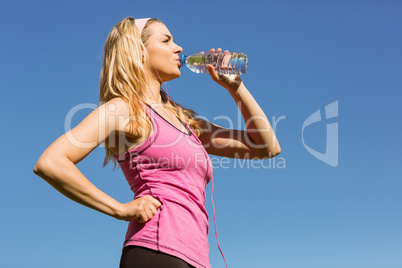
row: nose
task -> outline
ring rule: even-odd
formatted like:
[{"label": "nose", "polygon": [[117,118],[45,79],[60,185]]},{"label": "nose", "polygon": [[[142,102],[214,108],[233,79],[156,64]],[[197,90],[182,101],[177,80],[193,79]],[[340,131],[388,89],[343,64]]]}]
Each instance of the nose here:
[{"label": "nose", "polygon": [[176,44],[175,53],[180,54],[183,50],[184,49]]}]

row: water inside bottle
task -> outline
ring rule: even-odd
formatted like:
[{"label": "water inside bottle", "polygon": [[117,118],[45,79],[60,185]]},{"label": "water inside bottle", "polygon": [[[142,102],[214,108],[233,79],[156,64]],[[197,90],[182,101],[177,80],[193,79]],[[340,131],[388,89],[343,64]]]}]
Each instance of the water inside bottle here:
[{"label": "water inside bottle", "polygon": [[187,57],[186,62],[186,66],[192,71],[196,73],[203,73],[203,55],[195,55]]}]

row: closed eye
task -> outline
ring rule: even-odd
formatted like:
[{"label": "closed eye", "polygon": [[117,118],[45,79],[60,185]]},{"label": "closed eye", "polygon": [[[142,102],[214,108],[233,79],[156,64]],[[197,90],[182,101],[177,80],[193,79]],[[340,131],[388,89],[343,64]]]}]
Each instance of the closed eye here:
[{"label": "closed eye", "polygon": [[172,41],[172,36],[165,34],[164,37],[165,35],[166,39],[165,38],[163,42],[166,43],[168,43],[171,39]]}]

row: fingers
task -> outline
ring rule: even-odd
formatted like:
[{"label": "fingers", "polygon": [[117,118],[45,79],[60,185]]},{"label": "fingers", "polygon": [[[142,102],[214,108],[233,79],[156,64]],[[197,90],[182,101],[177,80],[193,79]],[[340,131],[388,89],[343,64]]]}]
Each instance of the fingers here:
[{"label": "fingers", "polygon": [[156,209],[160,207],[162,204],[158,199],[154,198],[152,198],[152,202],[154,205]]},{"label": "fingers", "polygon": [[148,221],[157,213],[156,209],[152,206],[149,207],[144,209],[144,210],[141,214],[137,216],[137,221],[141,223],[143,223]]},{"label": "fingers", "polygon": [[[220,76],[217,73],[215,69],[216,68],[209,64],[208,63],[207,68],[208,72],[211,76],[214,81],[216,81],[220,80]],[[217,50],[216,48],[216,53],[221,53],[223,49],[219,48]],[[213,48],[209,50],[209,53],[215,53],[215,49]],[[230,52],[227,50],[223,51],[226,52]]]},{"label": "fingers", "polygon": [[207,68],[208,72],[213,80],[216,81],[218,81],[220,78],[215,69],[212,65],[208,64],[207,63]]},{"label": "fingers", "polygon": [[[214,81],[225,87],[231,84],[233,84],[238,76],[232,75],[228,76],[228,75],[219,74],[217,73],[215,68],[213,65],[207,64],[207,70],[211,77],[213,81]],[[209,53],[222,53],[222,49],[220,48],[216,49],[216,50],[213,48],[209,50]],[[229,50],[225,50],[224,53],[229,53]],[[223,70],[226,68],[221,66],[220,69]]]},{"label": "fingers", "polygon": [[162,204],[159,200],[149,195],[144,195],[146,196],[139,197],[132,201],[126,204],[125,204],[127,208],[127,216],[122,219],[124,219],[129,221],[134,220],[135,220],[140,223],[144,223],[148,221],[153,218],[153,217],[157,212],[158,208],[160,208]]},{"label": "fingers", "polygon": [[[221,53],[222,51],[221,47],[220,49],[219,47],[216,51],[216,53]],[[213,48],[211,49],[210,49],[209,53],[215,53],[215,49]],[[227,49],[225,52],[229,52]]]}]

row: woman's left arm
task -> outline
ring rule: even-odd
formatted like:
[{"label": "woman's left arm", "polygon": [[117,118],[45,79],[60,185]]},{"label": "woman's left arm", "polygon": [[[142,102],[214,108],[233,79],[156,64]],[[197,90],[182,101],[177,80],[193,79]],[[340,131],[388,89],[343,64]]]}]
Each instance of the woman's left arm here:
[{"label": "woman's left arm", "polygon": [[[280,153],[281,149],[275,134],[267,117],[254,98],[245,86],[238,75],[218,75],[213,66],[209,65],[207,67],[212,79],[220,85],[227,89],[240,110],[246,124],[246,131],[241,130],[227,129],[202,119],[202,131],[200,139],[208,153],[220,156],[238,158],[261,159],[272,158]],[[216,51],[221,53],[221,48]],[[211,53],[216,52],[212,48]]]}]

